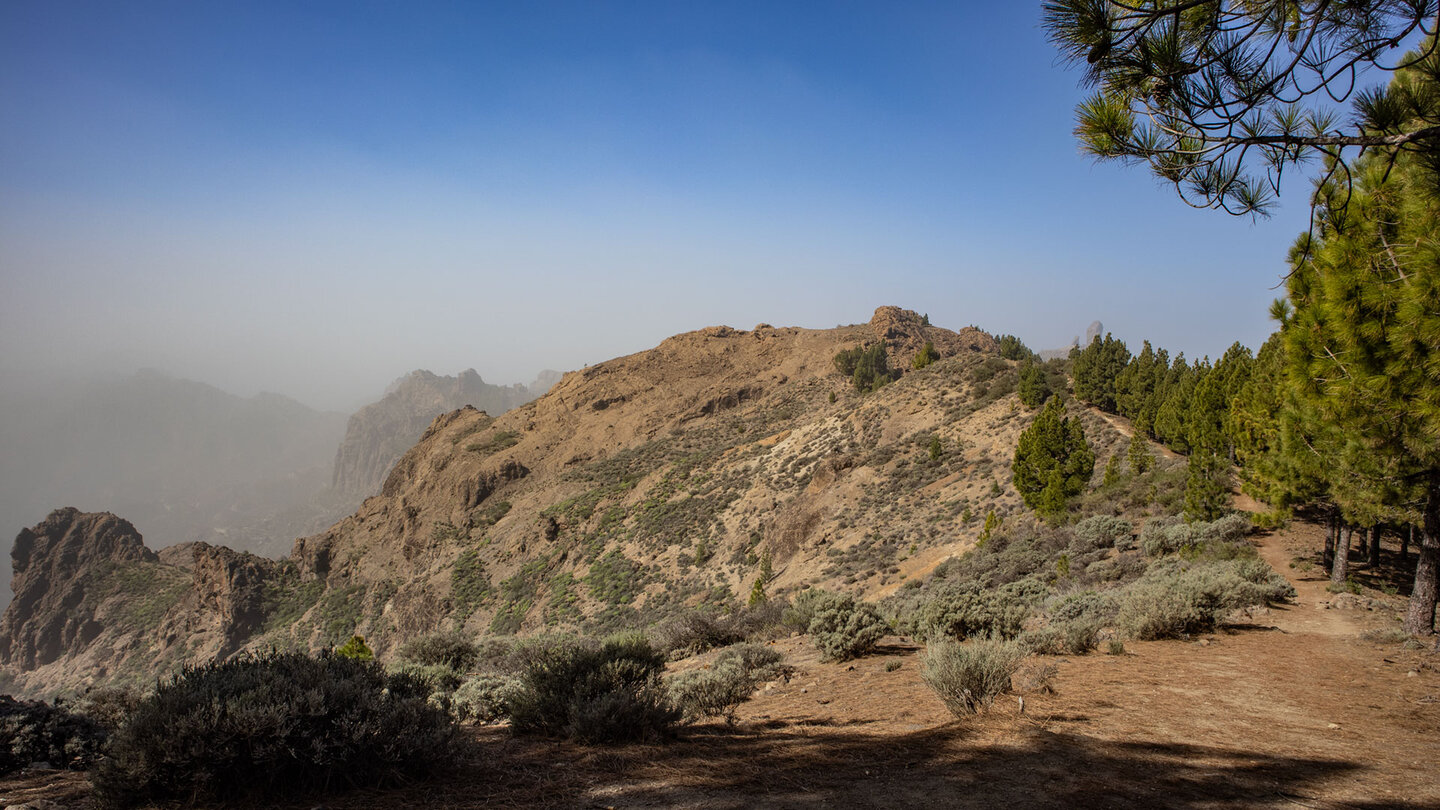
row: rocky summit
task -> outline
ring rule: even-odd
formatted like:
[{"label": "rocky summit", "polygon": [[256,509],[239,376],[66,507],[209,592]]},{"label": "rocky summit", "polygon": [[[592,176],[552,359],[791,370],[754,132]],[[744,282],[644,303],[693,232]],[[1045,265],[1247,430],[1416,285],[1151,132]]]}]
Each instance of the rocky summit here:
[{"label": "rocky summit", "polygon": [[[123,519],[62,510],[20,536],[15,550],[16,596],[0,625],[0,660],[17,689],[39,694],[106,681],[142,680],[183,664],[262,647],[322,649],[361,633],[380,654],[419,634],[456,627],[475,634],[524,634],[564,628],[596,633],[649,624],[690,606],[742,604],[763,569],[773,593],[813,583],[873,598],[889,594],[974,546],[986,520],[1003,521],[1023,510],[1008,479],[1015,440],[1030,418],[1016,399],[1017,363],[1001,358],[995,338],[976,328],[948,331],[909,311],[882,306],[868,323],[829,329],[712,327],[674,336],[653,349],[568,373],[542,398],[495,416],[469,406],[437,416],[387,473],[379,492],[327,531],[297,540],[288,559],[273,561],[202,543],[152,553]],[[893,382],[865,390],[836,366],[838,353],[882,344]],[[1079,412],[1098,457],[1115,447],[1120,436],[1098,412]],[[913,363],[929,343],[938,361]]]}]

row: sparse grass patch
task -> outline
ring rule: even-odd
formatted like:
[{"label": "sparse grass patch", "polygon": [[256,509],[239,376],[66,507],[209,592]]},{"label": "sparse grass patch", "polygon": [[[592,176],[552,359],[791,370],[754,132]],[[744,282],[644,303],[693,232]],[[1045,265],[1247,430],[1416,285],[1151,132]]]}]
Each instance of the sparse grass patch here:
[{"label": "sparse grass patch", "polygon": [[451,599],[454,610],[461,622],[491,595],[491,585],[489,576],[477,549],[465,550],[456,560],[451,569]]},{"label": "sparse grass patch", "polygon": [[465,449],[483,456],[488,456],[513,446],[520,441],[521,436],[519,432],[511,430],[500,430],[493,434],[485,440],[467,445]]}]

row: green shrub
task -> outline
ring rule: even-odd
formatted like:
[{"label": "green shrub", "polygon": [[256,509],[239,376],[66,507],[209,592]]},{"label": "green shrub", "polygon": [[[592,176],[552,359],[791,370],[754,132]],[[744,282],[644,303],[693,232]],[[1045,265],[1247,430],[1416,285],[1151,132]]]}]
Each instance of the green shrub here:
[{"label": "green shrub", "polygon": [[191,667],[161,685],[137,707],[128,723],[112,738],[110,752],[93,776],[97,797],[110,806],[128,806],[144,802],[261,802],[317,791],[409,781],[449,762],[456,730],[448,715],[426,703],[423,686],[405,675],[387,676],[377,664],[324,653],[316,659],[302,654],[271,652]]},{"label": "green shrub", "polygon": [[467,679],[456,689],[450,700],[451,711],[457,720],[490,723],[508,718],[507,704],[510,694],[519,687],[519,680],[513,677],[490,674],[480,674]]},{"label": "green shrub", "polygon": [[880,639],[890,632],[888,624],[872,604],[855,601],[852,597],[836,594],[829,594],[814,604],[807,630],[815,646],[827,661],[842,661],[860,657],[872,651]]},{"label": "green shrub", "polygon": [[1052,624],[1066,623],[1084,619],[1100,624],[1108,624],[1114,620],[1117,608],[1114,596],[1110,593],[1102,593],[1091,590],[1083,590],[1058,596],[1051,600],[1046,611]]},{"label": "green shrub", "polygon": [[475,643],[458,633],[446,633],[442,632],[417,637],[404,643],[397,652],[397,659],[422,665],[442,665],[459,672],[469,671],[478,659],[479,651]]},{"label": "green shrub", "polygon": [[1020,642],[991,639],[980,639],[965,643],[938,641],[928,645],[923,658],[922,676],[956,717],[967,717],[988,708],[996,696],[1009,691],[1011,677],[1027,655],[1025,647]]},{"label": "green shrub", "polygon": [[840,594],[817,588],[811,588],[799,592],[792,599],[790,603],[783,611],[781,620],[783,625],[803,633],[808,632],[811,621],[818,610],[840,604],[847,598]]},{"label": "green shrub", "polygon": [[1286,599],[1295,593],[1287,581],[1270,571],[1260,580],[1261,571],[1244,560],[1188,562],[1173,558],[1154,563],[1144,576],[1126,588],[1120,603],[1117,622],[1123,632],[1132,637],[1142,640],[1184,636],[1212,630],[1231,610]]},{"label": "green shrub", "polygon": [[94,719],[71,711],[58,700],[52,704],[41,701],[18,700],[8,695],[0,695],[0,775],[9,774],[37,762],[48,762],[52,767],[86,771],[100,758],[107,736],[105,728]]},{"label": "green shrub", "polygon": [[755,692],[756,684],[737,668],[685,671],[666,680],[670,703],[680,712],[683,721],[693,723],[706,718],[724,716],[727,722],[733,722],[735,709]]},{"label": "green shrub", "polygon": [[1054,624],[1025,631],[1018,638],[1019,642],[1034,654],[1041,655],[1060,655],[1065,654],[1064,637],[1060,627]]},{"label": "green shrub", "polygon": [[1064,653],[1072,655],[1084,655],[1095,649],[1098,643],[1101,626],[1097,622],[1080,619],[1060,624],[1060,628],[1064,642]]},{"label": "green shrub", "polygon": [[507,705],[514,733],[560,736],[586,742],[605,742],[651,740],[664,736],[679,714],[669,704],[660,677],[665,658],[642,637],[626,636],[598,645],[581,641],[538,646],[528,650],[528,658],[517,688],[508,696]]},{"label": "green shrub", "polygon": [[361,635],[353,634],[347,642],[335,648],[335,654],[344,657],[362,661],[369,661],[374,659],[374,653]]},{"label": "green shrub", "polygon": [[1091,551],[1115,547],[1130,538],[1134,532],[1133,524],[1126,520],[1117,517],[1105,515],[1095,515],[1082,520],[1075,525],[1073,531],[1076,539],[1071,548],[1078,552]]},{"label": "green shrub", "polygon": [[1029,600],[1024,597],[1020,589],[1010,586],[998,590],[988,590],[973,582],[950,583],[946,582],[931,591],[926,599],[913,614],[913,634],[922,640],[961,639],[979,635],[997,635],[1007,639],[1017,635],[1030,612]]},{"label": "green shrub", "polygon": [[744,633],[735,627],[734,623],[709,611],[689,610],[670,617],[659,623],[649,631],[648,635],[655,647],[671,660],[677,660],[744,640]]},{"label": "green shrub", "polygon": [[1095,649],[1098,642],[1100,625],[1092,620],[1078,619],[1070,621],[1051,624],[1045,627],[1025,632],[1019,638],[1022,644],[1036,654],[1047,655],[1083,655]]},{"label": "green shrub", "polygon": [[108,732],[114,732],[126,722],[143,698],[142,694],[134,688],[119,686],[107,686],[90,689],[74,704],[74,711],[93,720]]},{"label": "green shrub", "polygon": [[1250,527],[1248,520],[1241,515],[1230,515],[1211,522],[1181,523],[1177,518],[1161,518],[1153,520],[1146,524],[1140,535],[1140,547],[1147,556],[1157,557],[1173,553],[1197,553],[1203,550],[1229,546],[1245,546],[1244,537]]},{"label": "green shrub", "polygon": [[735,709],[750,697],[761,683],[780,676],[788,670],[782,663],[783,655],[773,648],[753,643],[740,643],[721,651],[711,668],[683,673],[669,678],[666,683],[672,705],[680,711],[684,720],[691,722],[710,717],[724,716],[728,722],[733,722]]},{"label": "green shrub", "polygon": [[421,664],[409,661],[396,661],[386,667],[387,674],[405,676],[422,686],[427,696],[436,693],[450,693],[456,690],[463,680],[463,673],[445,664]]}]

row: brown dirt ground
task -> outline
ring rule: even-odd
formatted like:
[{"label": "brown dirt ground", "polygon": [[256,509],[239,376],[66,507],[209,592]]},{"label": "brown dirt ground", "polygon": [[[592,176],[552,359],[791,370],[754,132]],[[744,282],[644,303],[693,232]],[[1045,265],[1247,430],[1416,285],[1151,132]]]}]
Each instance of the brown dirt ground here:
[{"label": "brown dirt ground", "polygon": [[[1403,597],[1367,589],[1361,597],[1330,595],[1320,570],[1300,570],[1321,539],[1319,527],[1300,524],[1260,539],[1261,553],[1298,588],[1295,603],[1259,611],[1215,634],[1187,641],[1127,642],[1125,655],[1036,658],[1029,666],[1053,666],[1052,691],[1026,694],[1023,714],[1016,696],[1003,697],[986,716],[957,722],[920,680],[920,649],[894,638],[875,655],[849,664],[822,663],[801,637],[777,641],[797,670],[788,682],[772,683],[739,711],[738,723],[688,727],[669,744],[597,748],[544,740],[514,739],[501,727],[467,729],[473,744],[460,771],[439,781],[388,791],[362,791],[290,805],[351,810],[398,807],[775,808],[988,807],[1274,807],[1279,808],[1440,807],[1440,657],[1427,650],[1408,648],[1392,639]],[[0,782],[0,807],[43,796],[68,807],[91,807],[83,775],[40,771]]]}]

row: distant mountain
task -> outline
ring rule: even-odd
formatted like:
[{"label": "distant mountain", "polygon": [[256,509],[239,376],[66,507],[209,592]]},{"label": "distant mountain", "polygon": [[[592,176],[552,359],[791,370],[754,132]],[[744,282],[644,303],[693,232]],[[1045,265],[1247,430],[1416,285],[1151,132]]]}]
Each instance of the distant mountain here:
[{"label": "distant mountain", "polygon": [[268,393],[244,399],[206,384],[148,371],[104,382],[72,383],[6,394],[0,404],[0,523],[6,545],[18,528],[36,523],[58,505],[125,514],[155,547],[202,540],[272,556],[286,554],[296,537],[322,529],[355,505],[337,500],[328,492],[329,462],[346,426],[344,414],[316,411],[287,397]]},{"label": "distant mountain", "polygon": [[350,417],[344,437],[335,456],[332,477],[332,488],[338,497],[355,502],[377,492],[394,463],[418,440],[435,417],[468,405],[495,417],[531,401],[547,392],[560,378],[560,372],[542,371],[530,385],[499,386],[486,383],[474,369],[469,369],[456,376],[438,376],[426,370],[417,370],[393,382],[381,400],[364,407]]}]

